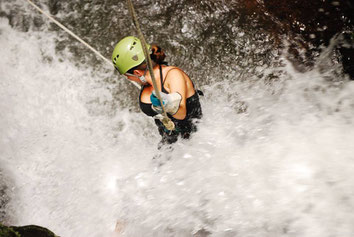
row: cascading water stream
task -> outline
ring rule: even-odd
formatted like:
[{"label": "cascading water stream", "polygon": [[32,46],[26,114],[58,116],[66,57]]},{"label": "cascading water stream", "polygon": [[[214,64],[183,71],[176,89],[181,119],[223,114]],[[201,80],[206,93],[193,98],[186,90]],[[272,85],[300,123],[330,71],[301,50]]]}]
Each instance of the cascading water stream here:
[{"label": "cascading water stream", "polygon": [[[240,50],[237,55],[217,32],[210,32],[210,41],[194,47],[201,55],[183,62],[178,61],[192,56],[184,56],[199,29],[194,29],[191,20],[204,19],[213,27],[211,19],[218,16],[190,15],[179,22],[172,17],[166,45],[172,45],[170,61],[190,70],[196,82],[205,93],[202,102],[204,116],[199,126],[199,130],[189,141],[178,141],[168,160],[162,160],[162,167],[152,157],[156,154],[159,137],[153,121],[138,111],[136,104],[137,90],[103,64],[92,65],[92,56],[74,42],[70,42],[62,32],[53,30],[48,23],[35,24],[30,20],[39,16],[20,1],[1,2],[1,11],[6,15],[0,18],[0,185],[5,186],[6,205],[1,208],[4,212],[1,222],[13,225],[35,224],[47,227],[60,236],[73,237],[110,236],[117,222],[124,227],[122,236],[189,236],[202,230],[213,236],[302,236],[307,237],[354,236],[354,205],[353,190],[354,148],[351,141],[354,136],[354,83],[336,74],[337,63],[325,69],[326,57],[320,57],[314,69],[303,73],[297,72],[287,60],[285,52],[261,47],[238,31],[239,38],[232,39]],[[214,43],[225,42],[224,51],[218,53],[211,67],[206,63],[215,52],[205,46]],[[148,17],[169,8],[170,2],[161,6],[154,4],[146,12]],[[62,10],[56,16],[68,23],[69,14],[82,16],[78,9],[68,13]],[[204,0],[201,5],[192,6],[189,11],[197,11],[210,3]],[[270,51],[275,57],[259,61],[256,55],[268,55]],[[228,9],[221,7],[214,13],[221,18]],[[88,12],[92,5],[73,2]],[[110,33],[106,26],[96,25],[99,30]],[[120,16],[115,21],[125,25],[124,17]],[[181,33],[173,35],[180,24]],[[42,6],[50,6],[50,2],[43,1]],[[22,14],[28,22],[18,20]],[[269,79],[269,74],[276,75],[276,79]],[[62,42],[69,45],[61,49]],[[107,53],[113,48],[108,44]],[[163,14],[162,19],[171,17]],[[19,27],[28,24],[26,29]]]}]

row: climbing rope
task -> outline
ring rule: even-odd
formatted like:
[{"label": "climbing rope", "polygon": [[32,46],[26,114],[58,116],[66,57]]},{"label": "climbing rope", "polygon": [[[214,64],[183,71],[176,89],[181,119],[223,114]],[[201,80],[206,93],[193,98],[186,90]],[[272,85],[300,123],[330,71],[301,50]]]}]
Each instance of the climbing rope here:
[{"label": "climbing rope", "polygon": [[[32,0],[27,0],[28,4],[29,3],[41,13],[51,20],[53,22],[62,29],[68,33],[72,36],[89,49],[102,59],[112,67],[113,66],[112,62],[108,59],[106,58],[91,46],[75,34],[59,22],[56,20],[49,14],[45,12],[31,1]],[[140,89],[140,85],[138,83],[131,81],[129,82],[131,82],[138,88]]]},{"label": "climbing rope", "polygon": [[150,55],[146,46],[147,45],[144,37],[140,28],[140,27],[134,7],[131,0],[127,0],[128,8],[134,24],[137,30],[139,39],[140,39],[142,46],[144,54],[153,84],[154,90],[156,96],[159,100],[162,108],[162,113],[163,117],[161,121],[166,128],[170,131],[175,130],[175,126],[174,124],[169,117],[168,117],[164,107],[163,102],[161,98],[160,92],[158,89],[156,81],[154,74],[151,60]]},{"label": "climbing rope", "polygon": [[[133,22],[138,32],[139,38],[142,44],[143,51],[145,56],[152,80],[155,89],[155,93],[161,104],[163,117],[161,120],[164,125],[167,129],[171,131],[175,129],[175,125],[168,117],[163,104],[160,93],[157,86],[156,80],[154,76],[151,59],[146,46],[146,42],[141,31],[133,5],[131,1],[127,0],[129,8],[130,13],[133,19]],[[68,33],[93,52],[111,66],[113,66],[112,62],[101,54],[91,46],[71,31],[55,19],[49,14],[44,11],[30,0],[26,1],[49,19],[59,27]],[[139,89],[141,88],[139,84],[135,82],[131,81],[129,82],[133,83]]]}]

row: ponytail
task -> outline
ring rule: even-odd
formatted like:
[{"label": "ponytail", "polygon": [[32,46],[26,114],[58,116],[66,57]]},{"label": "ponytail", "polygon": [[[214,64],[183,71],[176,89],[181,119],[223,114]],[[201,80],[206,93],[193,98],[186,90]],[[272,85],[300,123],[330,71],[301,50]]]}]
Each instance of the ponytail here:
[{"label": "ponytail", "polygon": [[159,46],[155,45],[151,45],[151,48],[152,52],[150,56],[153,61],[158,64],[165,64],[165,61],[164,60],[166,56],[164,52]]},{"label": "ponytail", "polygon": [[[163,50],[159,46],[152,44],[151,47],[151,51],[152,53],[150,55],[151,60],[155,62],[156,64],[163,65],[168,65],[168,63],[164,61],[164,60],[166,56]],[[134,70],[139,69],[141,65],[146,64],[146,61],[143,61],[142,63],[132,68],[127,71],[128,73],[133,74]]]}]

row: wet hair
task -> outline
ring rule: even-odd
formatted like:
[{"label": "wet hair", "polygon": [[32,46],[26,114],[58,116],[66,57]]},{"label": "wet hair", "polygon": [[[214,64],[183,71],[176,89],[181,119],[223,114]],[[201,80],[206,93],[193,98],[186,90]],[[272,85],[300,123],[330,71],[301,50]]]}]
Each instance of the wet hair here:
[{"label": "wet hair", "polygon": [[164,52],[161,48],[162,47],[160,47],[156,45],[151,45],[151,49],[152,53],[150,55],[151,59],[156,63],[158,64],[162,64],[165,63],[164,60],[166,56]]},{"label": "wet hair", "polygon": [[[157,64],[167,64],[164,60],[166,56],[164,52],[160,46],[152,44],[154,45],[151,45],[151,52],[150,56],[151,60],[155,62]],[[140,65],[134,67],[127,71],[128,73],[133,74],[134,70],[138,69],[142,64],[146,63],[145,59]]]}]

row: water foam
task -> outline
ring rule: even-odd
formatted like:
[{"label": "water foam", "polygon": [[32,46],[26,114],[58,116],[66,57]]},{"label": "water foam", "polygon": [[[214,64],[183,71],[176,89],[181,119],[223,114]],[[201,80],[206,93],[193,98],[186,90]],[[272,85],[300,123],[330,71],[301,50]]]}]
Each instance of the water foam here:
[{"label": "water foam", "polygon": [[354,204],[352,188],[354,181],[351,175],[353,170],[353,148],[351,139],[354,135],[353,122],[353,83],[343,81],[334,85],[317,70],[305,73],[297,73],[287,62],[282,69],[284,73],[278,80],[266,82],[255,78],[240,81],[236,79],[202,86],[206,96],[202,100],[204,116],[197,132],[189,141],[178,141],[168,159],[160,167],[152,160],[159,137],[151,119],[118,106],[115,113],[104,113],[112,109],[109,105],[113,98],[99,76],[107,76],[107,72],[94,74],[90,68],[78,67],[65,58],[65,52],[60,56],[55,51],[56,34],[47,32],[19,32],[11,28],[6,20],[1,19],[0,24],[1,57],[0,62],[1,80],[0,93],[1,166],[16,185],[9,209],[17,225],[36,224],[45,226],[62,236],[106,236],[113,230],[117,221],[124,226],[122,236],[189,236],[202,228],[216,236],[350,236],[354,234],[352,208]]}]

